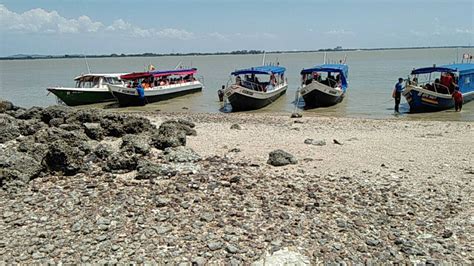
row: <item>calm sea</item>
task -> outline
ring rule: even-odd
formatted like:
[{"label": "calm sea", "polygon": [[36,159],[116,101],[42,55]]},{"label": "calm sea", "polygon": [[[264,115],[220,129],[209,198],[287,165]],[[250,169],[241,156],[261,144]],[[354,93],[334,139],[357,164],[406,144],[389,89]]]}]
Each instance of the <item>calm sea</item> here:
[{"label": "calm sea", "polygon": [[[332,107],[315,109],[303,112],[304,115],[331,115],[348,117],[381,118],[393,117],[393,101],[391,97],[391,91],[399,77],[406,77],[413,68],[454,62],[455,58],[466,52],[473,54],[474,49],[415,49],[407,50],[332,52],[327,54],[328,59],[336,61],[343,58],[347,53],[347,63],[350,67],[348,95],[342,103]],[[199,75],[204,77],[205,88],[202,92],[140,107],[128,108],[134,110],[194,112],[219,112],[222,108],[217,96],[217,89],[229,81],[229,73],[236,69],[259,65],[262,63],[262,55],[223,55],[217,56],[155,57],[121,58],[105,58],[87,59],[92,72],[101,73],[143,71],[147,65],[152,64],[159,69],[172,69],[180,62],[184,65],[198,68]],[[88,71],[84,59],[53,59],[51,60],[22,60],[0,61],[0,98],[4,98],[24,107],[52,105],[56,103],[55,96],[47,93],[46,86],[74,86],[73,78]],[[286,76],[289,83],[287,94],[271,105],[255,112],[275,112],[292,113],[295,108],[295,96],[300,80],[299,72],[303,68],[323,63],[324,53],[316,52],[314,53],[280,54],[266,54],[266,62],[278,62],[287,68]],[[452,110],[426,114],[402,114],[400,119],[424,119],[474,121],[474,101],[465,105],[461,113],[457,113]],[[408,106],[402,98],[402,112],[408,112]],[[111,105],[93,105],[98,108],[109,107]]]}]

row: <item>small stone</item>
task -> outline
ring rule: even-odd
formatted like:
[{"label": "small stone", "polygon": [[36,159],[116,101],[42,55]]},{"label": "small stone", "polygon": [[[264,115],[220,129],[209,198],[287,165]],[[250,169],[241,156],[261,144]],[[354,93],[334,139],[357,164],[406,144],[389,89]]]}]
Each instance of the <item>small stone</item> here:
[{"label": "small stone", "polygon": [[202,221],[211,222],[214,218],[214,214],[209,212],[205,212],[201,214],[200,219]]},{"label": "small stone", "polygon": [[240,125],[238,124],[235,124],[231,125],[230,129],[235,130],[241,130],[242,129]]},{"label": "small stone", "polygon": [[230,244],[228,244],[226,248],[226,251],[230,253],[235,254],[239,252],[239,248],[234,245]]},{"label": "small stone", "polygon": [[192,259],[192,265],[195,266],[202,266],[206,264],[207,260],[205,258],[201,257],[196,257]]},{"label": "small stone", "polygon": [[290,164],[297,164],[298,160],[291,154],[280,149],[273,151],[269,153],[269,158],[267,162],[269,164],[275,166],[284,166]]},{"label": "small stone", "polygon": [[101,242],[106,240],[107,239],[107,235],[100,235],[96,237],[96,241]]},{"label": "small stone", "polygon": [[156,206],[159,207],[164,207],[168,205],[171,201],[170,199],[164,198],[158,198],[156,201]]},{"label": "small stone", "polygon": [[231,177],[229,181],[231,182],[229,183],[239,183],[242,178],[241,176],[237,175],[232,177]]},{"label": "small stone", "polygon": [[291,118],[300,118],[303,116],[301,114],[297,113],[292,113],[291,116]]},{"label": "small stone", "polygon": [[208,245],[208,247],[211,251],[215,251],[221,249],[223,245],[222,242],[219,242],[216,241],[208,243],[207,247]]},{"label": "small stone", "polygon": [[120,249],[120,246],[118,245],[112,245],[111,249],[112,251],[116,251]]},{"label": "small stone", "polygon": [[450,230],[445,230],[442,235],[443,238],[449,238],[453,236],[453,232]]},{"label": "small stone", "polygon": [[369,246],[376,246],[380,244],[380,241],[377,239],[368,239],[367,241],[366,239],[366,244]]},{"label": "small stone", "polygon": [[35,252],[32,254],[32,258],[38,260],[36,259],[41,259],[45,257],[45,254],[40,252]]}]

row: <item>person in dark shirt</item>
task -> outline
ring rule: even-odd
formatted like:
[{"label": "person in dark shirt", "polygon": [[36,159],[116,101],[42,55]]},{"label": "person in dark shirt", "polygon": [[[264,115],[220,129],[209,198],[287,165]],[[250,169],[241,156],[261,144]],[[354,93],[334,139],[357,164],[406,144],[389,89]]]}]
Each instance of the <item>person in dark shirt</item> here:
[{"label": "person in dark shirt", "polygon": [[455,88],[455,90],[452,96],[454,100],[455,110],[456,112],[461,111],[463,102],[463,96],[461,92],[460,93],[459,88]]},{"label": "person in dark shirt", "polygon": [[392,95],[395,100],[395,106],[394,108],[396,113],[399,113],[399,106],[401,99],[401,94],[404,88],[403,83],[403,79],[401,78],[400,77],[397,84],[396,84]]}]

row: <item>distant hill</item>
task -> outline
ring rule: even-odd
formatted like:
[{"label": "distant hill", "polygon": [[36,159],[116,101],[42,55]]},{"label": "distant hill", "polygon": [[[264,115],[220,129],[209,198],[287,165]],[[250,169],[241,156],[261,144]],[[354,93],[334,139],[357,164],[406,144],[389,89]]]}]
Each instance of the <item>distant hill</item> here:
[{"label": "distant hill", "polygon": [[[150,53],[150,52],[139,54],[115,54],[117,53],[98,55],[86,55],[86,57],[91,58],[127,57],[149,57],[172,56],[194,56],[217,55],[235,55],[258,54],[263,54],[264,50],[237,50],[239,51],[206,53],[197,52],[187,53],[169,53],[165,54],[157,53]],[[453,46],[431,47],[405,47],[383,48],[357,48],[343,49],[340,45],[335,48],[329,48],[314,50],[302,50],[280,51],[267,51],[268,54],[289,53],[323,52],[348,51],[362,51],[385,50],[396,50],[419,49],[448,48],[474,48],[474,46]],[[23,54],[18,54],[5,57],[0,57],[0,60],[14,60],[37,59],[54,59],[77,58],[83,58],[85,55],[76,54],[54,55]]]}]

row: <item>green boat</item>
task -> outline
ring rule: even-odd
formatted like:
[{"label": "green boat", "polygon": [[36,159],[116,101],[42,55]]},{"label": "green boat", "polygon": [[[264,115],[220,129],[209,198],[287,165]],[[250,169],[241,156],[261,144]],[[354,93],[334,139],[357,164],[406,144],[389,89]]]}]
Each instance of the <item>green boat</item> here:
[{"label": "green boat", "polygon": [[59,100],[70,106],[74,106],[104,102],[110,101],[114,101],[115,99],[112,93],[108,90],[107,84],[124,85],[124,83],[120,78],[121,74],[85,74],[75,78],[76,85],[74,88],[70,87],[49,87],[47,90],[57,96]]}]

